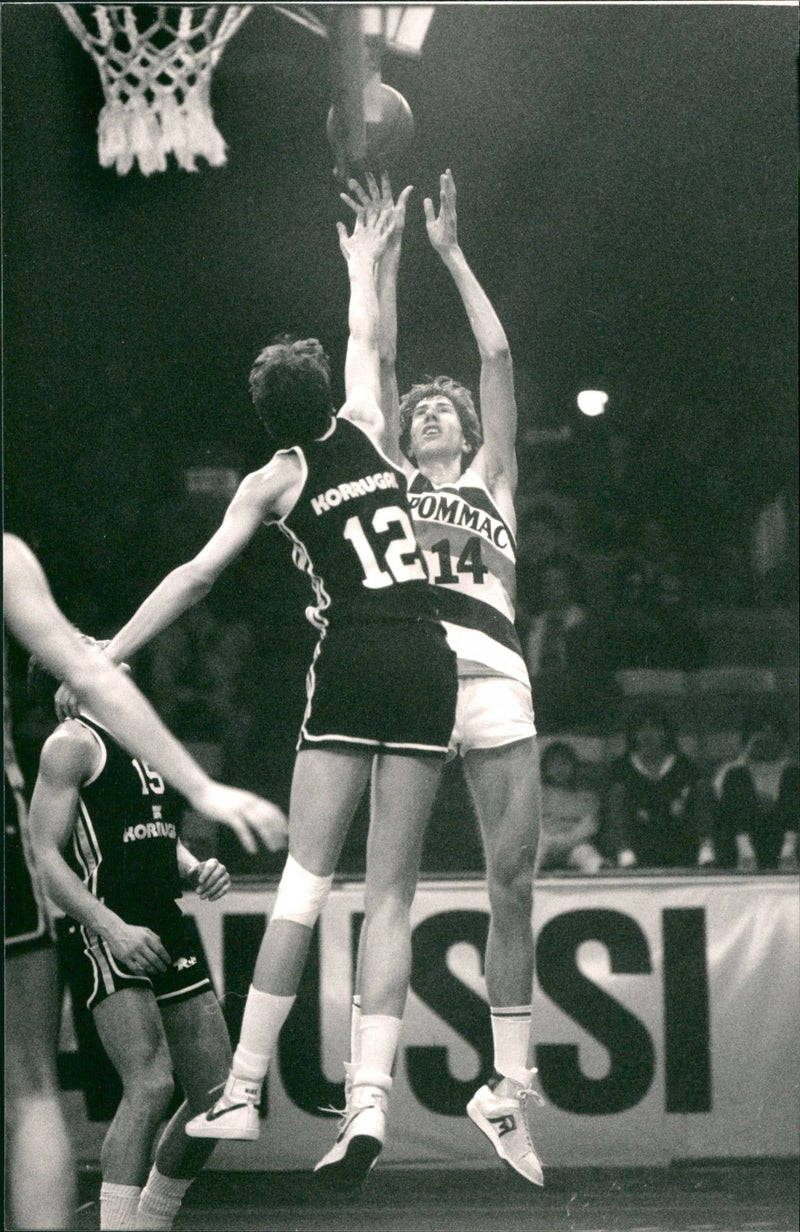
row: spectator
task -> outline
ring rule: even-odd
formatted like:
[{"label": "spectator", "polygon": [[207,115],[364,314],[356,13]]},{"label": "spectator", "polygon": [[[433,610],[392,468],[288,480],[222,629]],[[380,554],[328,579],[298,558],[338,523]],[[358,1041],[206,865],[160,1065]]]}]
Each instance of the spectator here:
[{"label": "spectator", "polygon": [[236,711],[248,667],[252,641],[248,627],[244,622],[219,621],[206,604],[200,604],[188,611],[180,621],[161,633],[149,649],[147,660],[149,693],[157,710],[167,724],[185,740],[204,741],[220,741]]},{"label": "spectator", "polygon": [[611,764],[606,818],[608,844],[619,867],[649,867],[664,868],[689,867],[708,859],[704,841],[709,837],[711,820],[709,795],[692,760],[678,749],[675,734],[668,718],[658,707],[647,705],[632,712],[627,727],[626,751]]},{"label": "spectator", "polygon": [[788,726],[782,716],[773,710],[761,710],[752,714],[742,726],[743,749],[736,759],[720,766],[713,783],[717,806],[715,840],[717,863],[723,867],[747,871],[770,869],[796,870],[798,866],[798,817],[800,813],[800,773],[796,759],[790,755]]},{"label": "spectator", "polygon": [[540,870],[571,869],[587,873],[596,873],[603,866],[603,857],[591,840],[599,831],[599,799],[597,793],[581,784],[581,764],[573,746],[565,741],[555,741],[546,746],[541,759],[542,795],[542,831],[540,838],[538,866]]},{"label": "spectator", "polygon": [[537,591],[541,610],[532,619],[524,642],[527,665],[531,678],[538,731],[552,731],[604,721],[611,695],[611,676],[606,664],[604,634],[599,617],[581,602],[581,572],[577,560],[569,555],[553,553],[539,563]]},{"label": "spectator", "polygon": [[664,525],[656,519],[649,519],[640,528],[637,545],[631,553],[622,556],[617,565],[612,603],[614,636],[610,644],[611,663],[615,669],[641,668],[690,671],[703,666],[706,656],[704,641],[691,612],[686,576],[677,547],[672,543]]},{"label": "spectator", "polygon": [[798,574],[798,497],[796,474],[792,475],[758,511],[753,527],[750,546],[750,559],[756,583],[756,595],[761,605],[792,604],[796,603]]}]

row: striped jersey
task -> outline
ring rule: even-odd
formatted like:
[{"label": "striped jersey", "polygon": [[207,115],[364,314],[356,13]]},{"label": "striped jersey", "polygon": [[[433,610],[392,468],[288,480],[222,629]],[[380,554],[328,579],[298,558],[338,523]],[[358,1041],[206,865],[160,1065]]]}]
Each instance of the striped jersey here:
[{"label": "striped jersey", "polygon": [[92,776],[80,789],[77,820],[64,858],[90,892],[129,924],[145,924],[171,908],[182,892],[177,860],[177,842],[181,805],[180,798],[148,764],[126,752],[103,727],[83,715],[78,721],[93,735],[100,749],[100,764]]},{"label": "striped jersey", "polygon": [[506,675],[527,685],[529,678],[514,620],[516,552],[515,538],[478,473],[468,467],[456,482],[436,486],[417,469],[410,478],[408,492],[417,539],[426,557],[430,579],[438,589],[437,603],[450,645],[458,658],[459,675]]},{"label": "striped jersey", "polygon": [[275,523],[293,545],[293,563],[308,575],[314,592],[314,601],[306,610],[307,619],[321,631],[329,625],[392,619],[436,618],[436,600],[412,526],[404,473],[377,448],[363,429],[344,418],[337,418],[323,438],[292,450],[300,459],[304,472],[303,486],[292,509]]}]

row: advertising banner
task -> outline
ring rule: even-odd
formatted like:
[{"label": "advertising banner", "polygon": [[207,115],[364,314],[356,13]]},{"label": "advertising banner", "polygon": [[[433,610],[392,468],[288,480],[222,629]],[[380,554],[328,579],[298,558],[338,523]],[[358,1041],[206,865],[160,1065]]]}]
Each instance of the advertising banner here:
[{"label": "advertising banner", "polygon": [[[536,895],[537,968],[533,1010],[535,1062],[546,1106],[535,1111],[536,1143],[549,1166],[656,1165],[682,1159],[793,1156],[798,1149],[798,1011],[800,1004],[798,889],[796,877],[624,877],[541,880]],[[485,887],[477,881],[422,882],[414,904],[412,981],[394,1083],[384,1160],[393,1162],[480,1164],[497,1157],[466,1117],[465,1104],[492,1067],[492,1045],[482,961],[489,920]],[[356,949],[363,908],[363,887],[346,883],[335,886],[314,938],[305,980],[284,1032],[266,1085],[261,1137],[257,1143],[219,1143],[212,1160],[215,1168],[273,1170],[308,1169],[334,1142],[337,1120],[321,1108],[341,1108]],[[183,908],[194,918],[235,1043],[255,956],[274,899],[275,887],[239,887],[215,904],[187,896]],[[87,1116],[88,1099],[76,1091],[68,1098],[82,1158],[95,1158],[106,1125]],[[62,1057],[63,1073],[78,1074],[75,1058]],[[95,1097],[94,1118],[108,1116]],[[75,1047],[67,1028],[61,1047]]]}]

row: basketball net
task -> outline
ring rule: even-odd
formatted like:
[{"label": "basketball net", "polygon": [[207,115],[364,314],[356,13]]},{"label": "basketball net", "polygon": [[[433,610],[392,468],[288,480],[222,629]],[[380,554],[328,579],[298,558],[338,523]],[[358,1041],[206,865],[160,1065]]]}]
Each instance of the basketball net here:
[{"label": "basketball net", "polygon": [[144,176],[167,169],[167,157],[171,152],[182,169],[196,172],[196,158],[202,157],[213,167],[225,165],[227,147],[215,124],[210,104],[210,78],[226,44],[251,11],[253,5],[136,6],[136,13],[153,12],[145,29],[139,29],[133,6],[93,5],[84,21],[73,4],[56,4],[67,25],[97,64],[106,101],[98,119],[98,155],[102,167],[115,167],[120,176],[129,172],[136,161]]}]

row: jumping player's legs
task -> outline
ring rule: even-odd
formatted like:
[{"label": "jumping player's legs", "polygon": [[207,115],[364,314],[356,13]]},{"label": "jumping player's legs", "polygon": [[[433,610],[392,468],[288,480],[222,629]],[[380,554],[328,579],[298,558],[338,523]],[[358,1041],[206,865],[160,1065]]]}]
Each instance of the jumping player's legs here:
[{"label": "jumping player's legs", "polygon": [[58,1026],[58,984],[54,948],[48,947],[6,956],[5,989],[5,1114],[7,1125],[7,1158],[8,1194],[14,1226],[21,1229],[62,1229],[69,1226],[74,1208],[74,1179],[71,1146],[59,1099],[56,1066],[56,1046]]},{"label": "jumping player's legs", "polygon": [[534,739],[528,739],[490,749],[472,749],[463,756],[465,776],[480,824],[487,867],[487,884],[490,907],[490,923],[485,960],[487,988],[490,1004],[500,1006],[529,1004],[531,1000],[534,956],[532,925],[533,876],[538,839],[541,804],[538,752]]},{"label": "jumping player's legs", "polygon": [[529,1101],[541,1103],[541,1097],[532,1087],[533,1069],[530,1054],[530,1036],[534,957],[532,922],[533,880],[540,822],[541,798],[538,752],[534,739],[526,739],[488,749],[473,748],[463,755],[465,775],[479,820],[486,859],[490,920],[485,959],[486,982],[491,1010],[495,1074],[471,1099],[466,1110],[472,1120],[488,1138],[499,1155],[526,1179],[537,1185],[544,1184],[542,1167],[532,1140],[529,1118]]},{"label": "jumping player's legs", "polygon": [[368,783],[373,755],[372,748],[326,748],[304,749],[297,755],[292,784],[289,819],[289,853],[271,918],[258,953],[229,1078],[222,1096],[206,1115],[194,1117],[187,1123],[186,1132],[193,1137],[256,1139],[259,1132],[257,1110],[260,1091],[279,1033],[292,1007],[308,953],[312,931],[326,899],[346,833]]},{"label": "jumping player's legs", "polygon": [[383,1147],[388,1096],[412,967],[410,914],[417,883],[425,825],[431,813],[442,770],[443,760],[429,757],[381,754],[376,759],[373,773],[371,819],[368,839],[365,890],[365,919],[359,950],[360,1017],[349,1064],[346,1068],[347,1105],[341,1131],[334,1146],[314,1169],[326,1184],[349,1190],[362,1184]]},{"label": "jumping player's legs", "polygon": [[[367,749],[342,750],[317,749],[300,751],[297,756],[292,783],[289,820],[289,854],[301,869],[317,877],[332,877],[343,843],[359,802],[369,781],[373,752]],[[290,996],[296,993],[307,955],[314,920],[308,926],[290,918],[291,905],[286,915],[276,919],[274,914],[262,941],[254,971],[252,986],[279,996]],[[304,904],[299,904],[297,914],[301,914]]]},{"label": "jumping player's legs", "polygon": [[123,1094],[101,1149],[101,1228],[126,1226],[118,1221],[118,1207],[136,1209],[141,1189],[147,1179],[155,1136],[168,1108],[173,1092],[172,1065],[160,1013],[152,990],[144,987],[128,987],[115,992],[100,1002],[93,1011],[94,1021],[103,1047],[122,1080]]},{"label": "jumping player's legs", "polygon": [[170,1229],[187,1189],[206,1163],[216,1144],[214,1140],[189,1138],[184,1131],[190,1117],[203,1111],[224,1085],[229,1071],[231,1051],[227,1028],[217,998],[211,990],[186,1000],[158,1002],[175,1073],[186,1098],[165,1129],[159,1141],[154,1163],[139,1201],[136,1227],[143,1229]]},{"label": "jumping player's legs", "polygon": [[365,897],[365,922],[366,928],[360,986],[363,1015],[381,1014],[402,1018],[409,983],[411,959],[410,910],[416,890],[424,833],[441,777],[443,763],[440,759],[382,754],[376,760],[373,776],[371,817],[367,846]]}]

